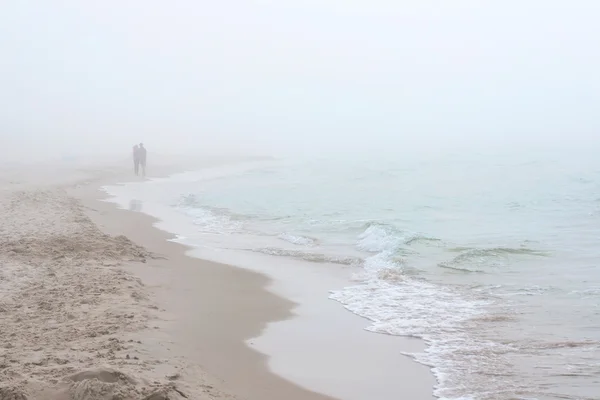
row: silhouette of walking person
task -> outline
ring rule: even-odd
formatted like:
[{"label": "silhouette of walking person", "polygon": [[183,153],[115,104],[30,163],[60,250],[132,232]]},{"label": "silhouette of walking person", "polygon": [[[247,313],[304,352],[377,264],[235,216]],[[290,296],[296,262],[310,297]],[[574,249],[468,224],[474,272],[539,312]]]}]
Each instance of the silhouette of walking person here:
[{"label": "silhouette of walking person", "polygon": [[146,169],[147,153],[146,149],[143,144],[144,143],[140,143],[138,151],[139,153],[139,165],[141,166],[142,174],[145,178],[146,173]]},{"label": "silhouette of walking person", "polygon": [[134,172],[136,176],[139,175],[140,157],[140,153],[138,145],[134,145],[133,148],[133,156],[134,168]]}]

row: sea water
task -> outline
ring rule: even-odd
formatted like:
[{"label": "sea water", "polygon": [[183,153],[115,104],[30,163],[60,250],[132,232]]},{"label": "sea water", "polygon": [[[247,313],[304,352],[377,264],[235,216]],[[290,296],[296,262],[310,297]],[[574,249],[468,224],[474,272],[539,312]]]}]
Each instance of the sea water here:
[{"label": "sea water", "polygon": [[340,157],[283,159],[230,168],[217,173],[204,170],[143,183],[144,198],[171,209],[194,224],[194,232],[186,238],[189,244],[226,251],[231,249],[288,258],[347,269],[353,283],[342,290],[332,290],[330,298],[370,321],[367,329],[376,333],[423,338],[427,346],[423,353],[406,355],[431,368],[437,380],[434,394],[443,399],[600,399],[600,158],[578,154],[547,153],[531,154],[506,153],[490,155],[464,154],[430,157]]}]

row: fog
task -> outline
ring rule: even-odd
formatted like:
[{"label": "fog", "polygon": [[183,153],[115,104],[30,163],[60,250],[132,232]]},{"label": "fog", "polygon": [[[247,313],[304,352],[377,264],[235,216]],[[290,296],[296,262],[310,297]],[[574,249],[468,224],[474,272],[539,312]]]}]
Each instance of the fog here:
[{"label": "fog", "polygon": [[115,1],[48,1],[4,0],[0,6],[1,95],[0,100],[0,153],[5,158],[130,151],[132,144],[143,141],[152,152],[229,152],[255,154],[288,154],[296,152],[389,152],[431,149],[474,149],[548,146],[599,149],[598,114],[600,95],[600,3],[596,0],[505,0],[501,1],[461,0],[445,1],[323,0]]}]

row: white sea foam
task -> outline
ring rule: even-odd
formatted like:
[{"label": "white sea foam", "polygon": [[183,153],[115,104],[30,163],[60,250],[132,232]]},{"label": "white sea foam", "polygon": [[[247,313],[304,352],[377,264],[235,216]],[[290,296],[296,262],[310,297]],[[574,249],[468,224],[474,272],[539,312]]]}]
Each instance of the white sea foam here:
[{"label": "white sea foam", "polygon": [[[478,381],[472,377],[470,373],[481,372],[488,373],[492,371],[500,376],[511,373],[511,364],[504,359],[504,355],[517,350],[509,344],[504,344],[475,337],[470,334],[473,319],[486,318],[486,307],[491,303],[480,298],[467,296],[451,288],[438,285],[413,277],[406,277],[390,280],[388,276],[382,273],[391,267],[382,263],[381,269],[374,268],[375,259],[370,270],[366,271],[362,282],[356,285],[332,292],[330,298],[340,302],[349,310],[370,320],[371,323],[367,330],[378,333],[416,337],[424,339],[428,348],[421,353],[407,355],[414,357],[417,361],[432,368],[437,380],[435,395],[445,400],[455,400],[467,398],[484,398],[477,395],[485,390],[498,391],[502,389],[501,385]],[[465,389],[467,384],[473,392],[473,396],[465,396]]]},{"label": "white sea foam", "polygon": [[387,251],[392,251],[397,248],[405,242],[405,238],[402,233],[396,229],[388,225],[378,224],[370,224],[363,233],[359,236],[359,240],[357,244],[358,249],[371,253],[375,253]]},{"label": "white sea foam", "polygon": [[313,238],[305,236],[298,235],[294,235],[289,233],[283,233],[278,236],[279,240],[280,239],[290,243],[302,246],[313,246],[317,244],[317,240]]},{"label": "white sea foam", "polygon": [[[523,398],[539,398],[545,392],[532,388],[532,381],[544,381],[545,377],[532,372],[524,379],[514,379],[515,361],[527,355],[534,357],[547,357],[551,363],[557,363],[569,352],[585,348],[593,352],[598,352],[598,341],[549,342],[537,339],[503,338],[496,330],[504,329],[519,320],[506,302],[513,294],[513,288],[505,285],[489,284],[475,287],[438,284],[414,274],[407,274],[406,261],[398,257],[399,251],[410,243],[411,238],[423,235],[408,234],[393,227],[382,225],[370,225],[358,237],[357,248],[371,254],[364,262],[362,270],[354,276],[357,284],[331,293],[330,298],[340,302],[349,310],[372,321],[366,329],[373,332],[422,338],[427,344],[425,352],[408,355],[431,368],[437,380],[434,394],[442,400]],[[501,256],[539,257],[546,255],[526,248],[492,248],[488,249],[457,249],[461,254],[453,259],[453,265],[468,264],[482,257],[491,258]],[[515,294],[539,295],[555,288],[532,285],[515,288]]]},{"label": "white sea foam", "polygon": [[364,261],[362,272],[354,275],[359,284],[332,292],[330,298],[340,302],[349,310],[370,320],[371,324],[366,330],[380,333],[418,337],[424,339],[428,345],[426,352],[412,355],[420,362],[432,367],[438,381],[437,396],[446,396],[451,379],[456,376],[455,371],[457,365],[453,357],[446,357],[469,340],[465,328],[466,321],[485,313],[486,302],[475,297],[469,298],[451,288],[438,285],[403,273],[405,267],[402,261],[395,257],[399,249],[412,239],[422,235],[408,234],[390,226],[378,224],[369,226],[359,237],[356,247],[373,254]]},{"label": "white sea foam", "polygon": [[198,226],[198,230],[203,233],[220,234],[228,234],[241,232],[244,225],[242,221],[233,219],[232,216],[224,212],[202,206],[196,195],[190,194],[186,194],[181,197],[175,207],[192,218],[194,224]]},{"label": "white sea foam", "polygon": [[589,297],[600,296],[600,287],[594,287],[596,288],[591,288],[583,290],[575,290],[571,291],[571,294],[580,295],[587,297]]},{"label": "white sea foam", "polygon": [[367,224],[366,229],[358,237],[357,249],[371,253],[376,253],[386,251],[396,251],[400,250],[402,246],[415,244],[419,242],[439,242],[439,239],[430,237],[420,233],[398,229],[397,227],[388,224],[371,222]]},{"label": "white sea foam", "polygon": [[288,257],[316,263],[328,263],[357,266],[362,264],[363,260],[357,257],[334,255],[314,252],[310,252],[269,247],[265,248],[250,249],[252,251],[275,256]]}]

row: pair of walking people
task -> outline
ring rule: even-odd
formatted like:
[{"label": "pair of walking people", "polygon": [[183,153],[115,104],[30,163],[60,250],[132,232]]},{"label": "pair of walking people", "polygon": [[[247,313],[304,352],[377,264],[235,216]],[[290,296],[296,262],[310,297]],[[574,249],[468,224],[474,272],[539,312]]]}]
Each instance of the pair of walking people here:
[{"label": "pair of walking people", "polygon": [[142,142],[141,144],[133,146],[133,153],[134,169],[135,175],[140,175],[140,166],[142,175],[145,176],[146,172],[146,160],[147,152]]}]

